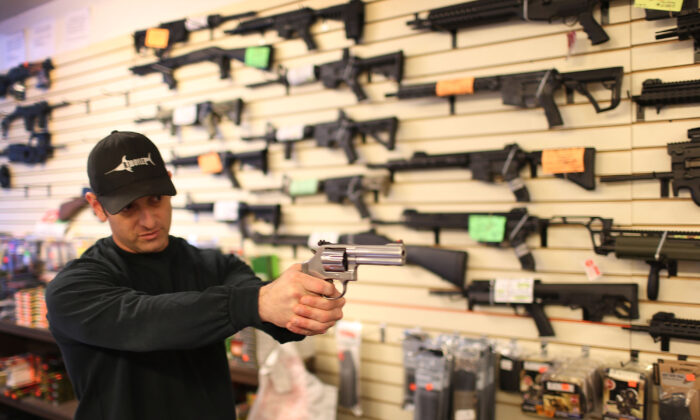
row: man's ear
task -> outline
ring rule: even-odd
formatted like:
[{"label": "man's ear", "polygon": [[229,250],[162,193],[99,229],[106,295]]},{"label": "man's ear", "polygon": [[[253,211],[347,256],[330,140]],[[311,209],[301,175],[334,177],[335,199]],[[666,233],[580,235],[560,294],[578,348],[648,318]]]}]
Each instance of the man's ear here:
[{"label": "man's ear", "polygon": [[85,198],[91,207],[94,213],[102,223],[103,222],[107,221],[107,216],[106,212],[97,199],[96,195],[90,191],[85,194]]}]

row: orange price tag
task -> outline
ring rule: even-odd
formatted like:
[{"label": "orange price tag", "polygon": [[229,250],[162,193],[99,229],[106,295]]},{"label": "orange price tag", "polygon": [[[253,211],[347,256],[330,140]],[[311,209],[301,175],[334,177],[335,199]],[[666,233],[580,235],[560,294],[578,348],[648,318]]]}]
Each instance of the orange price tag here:
[{"label": "orange price tag", "polygon": [[167,48],[169,39],[169,30],[164,28],[149,28],[146,32],[144,43],[145,47],[162,49]]},{"label": "orange price tag", "polygon": [[205,173],[214,174],[220,174],[223,170],[223,165],[220,158],[219,154],[215,152],[208,153],[198,156],[198,165],[201,171]]},{"label": "orange price tag", "polygon": [[686,382],[695,382],[696,380],[696,376],[694,374],[690,373],[686,374]]},{"label": "orange price tag", "polygon": [[638,384],[636,381],[628,381],[628,387],[631,388],[637,388]]},{"label": "orange price tag", "polygon": [[542,150],[542,173],[547,174],[574,173],[585,171],[584,160],[584,148],[571,148],[567,149],[558,149]]},{"label": "orange price tag", "polygon": [[474,77],[467,77],[469,78],[455,79],[451,80],[439,81],[436,84],[436,96],[446,96],[470,94],[474,94]]}]

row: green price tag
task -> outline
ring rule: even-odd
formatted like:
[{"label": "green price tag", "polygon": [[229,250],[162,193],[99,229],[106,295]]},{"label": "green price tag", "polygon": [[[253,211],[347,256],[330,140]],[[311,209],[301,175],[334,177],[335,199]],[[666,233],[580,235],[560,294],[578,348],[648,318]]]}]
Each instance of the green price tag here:
[{"label": "green price tag", "polygon": [[318,193],[319,183],[318,179],[304,179],[302,180],[291,180],[289,187],[289,195],[293,197],[295,196],[312,195]]},{"label": "green price tag", "polygon": [[469,225],[468,227],[471,238],[480,242],[501,242],[504,240],[506,224],[506,216],[488,215],[471,215],[469,218]]},{"label": "green price tag", "polygon": [[271,48],[267,46],[261,47],[250,47],[246,48],[245,55],[244,63],[248,66],[258,68],[265,69],[269,68],[271,52]]},{"label": "green price tag", "polygon": [[676,12],[681,11],[683,3],[683,0],[635,0],[634,6],[637,7],[648,9],[660,10]]}]

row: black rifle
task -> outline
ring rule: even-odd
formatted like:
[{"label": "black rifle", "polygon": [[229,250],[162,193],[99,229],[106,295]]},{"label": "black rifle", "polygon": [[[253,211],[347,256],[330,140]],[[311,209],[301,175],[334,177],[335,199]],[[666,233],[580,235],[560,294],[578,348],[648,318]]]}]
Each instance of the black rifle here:
[{"label": "black rifle", "polygon": [[[208,29],[212,30],[224,23],[230,21],[255,16],[256,12],[250,11],[242,13],[226,16],[218,14],[178,20],[159,24],[158,28],[168,30],[168,35],[167,46],[164,48],[153,48],[157,56],[161,57],[168,53],[168,52],[176,42],[187,42],[191,32],[199,30]],[[141,51],[145,46],[146,36],[148,30],[141,30],[133,32],[134,42],[134,46],[137,53]]]},{"label": "black rifle", "polygon": [[[339,116],[337,120],[331,122],[295,127],[283,130],[268,127],[267,133],[259,136],[245,136],[240,138],[245,141],[258,140],[264,140],[268,143],[285,143],[285,158],[290,160],[294,143],[304,140],[314,138],[318,147],[326,147],[331,149],[342,148],[345,153],[349,163],[353,163],[358,159],[353,140],[355,136],[360,135],[363,143],[366,143],[366,135],[370,136],[389,150],[393,150],[395,146],[395,138],[399,120],[395,117],[390,117],[366,121],[357,122],[348,117],[343,111],[339,109]],[[380,137],[380,133],[387,133],[386,141]]]},{"label": "black rifle", "polygon": [[[446,168],[463,168],[471,170],[473,179],[491,183],[495,183],[498,176],[507,182],[517,201],[522,202],[530,201],[530,196],[527,188],[520,177],[521,170],[528,165],[530,169],[531,177],[537,177],[537,168],[542,162],[542,151],[525,152],[516,144],[506,145],[503,149],[471,152],[430,155],[424,152],[415,152],[410,159],[389,160],[388,162],[379,164],[368,164],[367,167],[375,169],[381,168],[389,169],[392,181],[395,172],[419,170],[438,170]],[[584,172],[560,173],[553,174],[558,177],[566,179],[588,190],[595,190],[595,148],[581,148]]]},{"label": "black rifle", "polygon": [[631,98],[637,105],[637,121],[643,121],[645,117],[645,106],[651,106],[655,107],[658,115],[663,107],[671,105],[698,103],[700,102],[700,79],[686,81],[670,82],[663,82],[659,79],[648,79],[643,82],[641,94]]},{"label": "black rifle", "polygon": [[551,305],[568,306],[573,309],[582,309],[583,319],[587,321],[601,322],[604,316],[611,315],[623,319],[639,319],[638,300],[638,285],[634,283],[582,283],[578,284],[562,283],[543,283],[539,280],[535,280],[530,301],[526,302],[513,302],[499,301],[496,295],[496,281],[486,280],[473,280],[464,291],[453,292],[433,291],[434,294],[451,294],[462,293],[468,300],[468,306],[471,311],[475,305],[512,305],[517,312],[518,307],[523,307],[528,315],[535,321],[540,336],[555,336],[554,332],[550,322],[544,311],[544,305]]},{"label": "black rifle", "polygon": [[[543,107],[550,127],[564,124],[554,99],[554,92],[561,87],[565,88],[568,103],[573,103],[573,92],[577,91],[588,99],[598,113],[612,110],[617,107],[620,101],[620,94],[623,72],[622,66],[591,70],[561,73],[555,69],[515,74],[448,80],[431,83],[401,86],[397,92],[385,95],[389,97],[395,96],[399,99],[408,99],[428,97],[447,97],[450,104],[450,113],[454,114],[455,95],[469,95],[486,91],[500,91],[504,104],[527,108]],[[599,81],[602,86],[611,92],[611,104],[607,107],[601,107],[597,101],[588,90],[588,85]]]},{"label": "black rifle", "polygon": [[544,21],[551,22],[555,20],[569,21],[575,19],[582,25],[593,45],[604,43],[610,39],[601,26],[593,17],[593,9],[597,4],[601,4],[605,21],[609,4],[609,0],[477,0],[455,5],[430,10],[426,18],[419,18],[419,13],[415,14],[414,20],[406,23],[414,29],[448,32],[452,34],[452,47],[456,48],[456,34],[458,29],[472,27],[518,19],[526,21]]},{"label": "black rifle", "polygon": [[661,351],[669,351],[670,338],[677,338],[691,340],[700,341],[700,320],[682,319],[676,318],[674,313],[664,312],[658,312],[653,315],[648,326],[638,325],[633,325],[621,327],[630,331],[647,332],[652,336],[655,342],[661,341]]},{"label": "black rifle", "polygon": [[367,73],[369,83],[373,74],[380,74],[389,79],[401,82],[403,75],[403,51],[367,58],[362,58],[350,55],[349,51],[346,47],[343,51],[343,56],[341,60],[318,65],[307,66],[289,70],[282,68],[278,68],[278,77],[275,79],[247,85],[250,88],[256,88],[274,84],[283,84],[289,92],[289,86],[296,86],[320,80],[325,88],[335,89],[342,83],[348,84],[359,102],[367,98],[365,93],[357,79],[361,73]]},{"label": "black rifle", "polygon": [[550,219],[550,225],[584,225],[588,230],[592,241],[594,252],[600,255],[607,255],[612,252],[619,259],[641,259],[650,265],[647,288],[647,297],[651,300],[656,300],[658,296],[659,284],[659,272],[664,269],[668,272],[669,277],[677,275],[677,264],[679,260],[688,261],[700,261],[700,232],[651,230],[640,230],[613,228],[613,219],[596,216],[590,217],[579,217],[556,216]]},{"label": "black rifle", "polygon": [[28,144],[9,144],[0,154],[0,156],[4,156],[8,158],[10,162],[19,162],[32,165],[46,162],[48,158],[52,157],[56,147],[51,145],[51,134],[47,132],[34,132],[28,142]]},{"label": "black rifle", "polygon": [[363,197],[366,192],[372,192],[374,195],[374,202],[377,203],[380,192],[384,195],[388,194],[389,182],[388,176],[378,176],[355,175],[349,176],[321,179],[291,180],[286,177],[281,188],[250,190],[250,193],[281,192],[291,196],[293,203],[296,197],[316,194],[325,193],[329,202],[342,204],[347,200],[355,206],[362,218],[370,217],[369,211]]},{"label": "black rifle", "polygon": [[[216,103],[209,101],[204,102],[179,108],[177,109],[182,109],[194,106],[195,110],[192,113],[196,118],[187,124],[205,126],[210,139],[215,138],[217,131],[217,127],[221,120],[226,117],[236,125],[240,125],[242,109],[244,104],[240,98],[227,101]],[[171,136],[176,134],[178,125],[173,120],[174,115],[179,111],[176,109],[163,109],[159,108],[156,114],[152,117],[139,118],[133,122],[137,123],[141,123],[153,121],[159,121],[165,126],[170,125]]]},{"label": "black rifle", "polygon": [[[213,62],[219,66],[221,80],[222,79],[230,78],[230,61],[234,59],[244,63],[249,66],[265,70],[269,70],[272,59],[272,54],[273,50],[271,46],[260,46],[258,47],[236,48],[227,50],[217,47],[211,47],[191,52],[177,57],[163,58],[156,62],[138,66],[131,67],[130,71],[135,74],[141,76],[153,73],[161,73],[163,78],[163,82],[167,84],[170,89],[176,89],[177,83],[174,77],[174,71],[179,68],[186,65],[207,61]],[[257,57],[254,59],[250,57]]]},{"label": "black rifle", "polygon": [[[406,245],[406,264],[420,266],[461,289],[464,284],[468,254],[463,251],[448,250],[435,247]],[[250,236],[256,244],[285,245],[293,247],[295,256],[297,246],[309,246],[309,235],[266,235],[254,233]],[[394,242],[385,236],[379,234],[373,229],[366,232],[340,235],[338,241],[340,243],[363,245],[383,245]]]},{"label": "black rifle", "polygon": [[676,38],[680,40],[694,39],[695,60],[696,64],[700,59],[700,13],[696,10],[695,12],[681,15],[676,18],[677,23],[675,28],[660,31],[656,33],[656,40],[661,39]]},{"label": "black rifle", "polygon": [[415,230],[426,230],[434,232],[435,245],[440,243],[440,233],[442,229],[463,230],[470,231],[470,220],[473,216],[500,217],[504,218],[504,229],[502,237],[494,240],[476,240],[486,245],[498,247],[511,247],[519,259],[522,269],[535,272],[535,264],[534,257],[526,243],[527,236],[534,233],[539,233],[542,247],[547,247],[547,232],[548,220],[529,215],[526,208],[515,208],[508,212],[488,212],[452,213],[422,213],[412,209],[404,209],[400,222],[372,220],[374,224],[399,224]]},{"label": "black rifle", "polygon": [[[276,233],[281,223],[281,207],[279,204],[273,205],[253,205],[243,202],[238,202],[237,218],[234,220],[218,220],[228,223],[236,223],[243,238],[251,237],[252,232],[248,224],[248,219],[260,220],[272,225]],[[175,207],[173,208],[188,210],[198,214],[199,212],[214,213],[216,202],[207,202],[197,203],[189,202],[183,208]]]},{"label": "black rifle", "polygon": [[306,44],[308,50],[316,50],[316,45],[311,35],[310,28],[319,18],[343,21],[345,26],[346,39],[352,39],[359,44],[363,32],[365,16],[364,11],[364,2],[360,0],[352,0],[347,3],[316,10],[306,7],[292,11],[243,21],[235,29],[223,31],[227,34],[238,35],[244,35],[258,32],[262,34],[266,31],[272,29],[276,30],[279,36],[287,40],[291,39],[302,38]]},{"label": "black rifle", "polygon": [[661,10],[645,9],[645,19],[650,21],[675,17],[682,16],[691,13],[697,12],[698,8],[698,0],[684,0],[682,6],[681,11],[677,12],[673,12]]},{"label": "black rifle", "polygon": [[46,131],[48,119],[54,109],[70,105],[66,101],[51,105],[44,101],[39,102],[25,106],[17,106],[13,112],[5,116],[1,123],[3,137],[7,137],[10,126],[15,119],[23,118],[26,131],[33,134],[38,131]]},{"label": "black rifle", "polygon": [[677,197],[681,189],[686,189],[690,191],[692,198],[696,205],[700,206],[700,167],[695,166],[695,162],[700,158],[700,127],[687,130],[690,141],[684,142],[669,143],[666,150],[671,157],[671,172],[656,172],[632,174],[600,176],[600,182],[616,182],[642,180],[659,180],[661,188],[660,197],[669,197],[669,184],[672,183],[673,187],[673,195]]},{"label": "black rifle", "polygon": [[[220,173],[226,174],[231,182],[234,188],[242,188],[235,175],[233,166],[236,162],[240,162],[241,166],[246,165],[260,170],[266,175],[268,171],[268,158],[267,149],[263,149],[258,151],[242,152],[236,153],[228,151],[218,153],[222,169]],[[200,155],[196,156],[182,157],[174,157],[170,162],[174,167],[183,166],[199,166]]]},{"label": "black rifle", "polygon": [[36,87],[43,89],[48,89],[51,84],[49,73],[54,67],[51,60],[47,58],[44,61],[31,63],[24,63],[12,68],[5,74],[0,76],[0,97],[5,97],[9,92],[15,99],[24,100],[26,96],[26,91],[25,80],[32,76],[36,76],[37,80]]}]

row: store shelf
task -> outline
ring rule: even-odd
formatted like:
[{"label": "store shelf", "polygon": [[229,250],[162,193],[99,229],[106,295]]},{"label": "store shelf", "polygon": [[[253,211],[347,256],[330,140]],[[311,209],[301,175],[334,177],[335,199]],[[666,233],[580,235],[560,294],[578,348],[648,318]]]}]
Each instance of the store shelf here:
[{"label": "store shelf", "polygon": [[55,341],[48,329],[26,327],[18,325],[13,322],[2,320],[0,320],[0,333],[6,333],[34,340],[50,343],[55,343]]},{"label": "store shelf", "polygon": [[69,420],[73,419],[78,404],[77,400],[70,401],[57,405],[32,397],[26,397],[19,400],[15,400],[0,394],[0,403],[49,420]]}]

